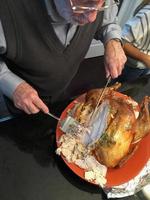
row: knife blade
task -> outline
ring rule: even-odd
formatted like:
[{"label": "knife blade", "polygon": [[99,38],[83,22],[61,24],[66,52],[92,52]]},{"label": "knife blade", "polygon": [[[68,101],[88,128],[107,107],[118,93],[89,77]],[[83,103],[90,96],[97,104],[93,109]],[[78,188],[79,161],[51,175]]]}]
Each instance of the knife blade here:
[{"label": "knife blade", "polygon": [[111,80],[111,76],[109,76],[105,85],[103,89],[98,98],[98,100],[95,108],[89,120],[89,125],[91,126],[93,122],[94,118],[95,117],[98,110],[98,107],[100,102],[106,91],[106,89]]}]

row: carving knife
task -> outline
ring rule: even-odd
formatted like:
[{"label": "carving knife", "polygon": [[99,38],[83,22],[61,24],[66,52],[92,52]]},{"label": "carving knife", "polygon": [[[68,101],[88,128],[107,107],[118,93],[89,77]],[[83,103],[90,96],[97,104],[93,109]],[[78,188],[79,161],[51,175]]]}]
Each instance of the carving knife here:
[{"label": "carving knife", "polygon": [[92,125],[94,119],[98,109],[99,104],[106,91],[106,89],[111,80],[111,76],[109,76],[105,85],[103,89],[98,98],[98,100],[95,108],[91,116],[89,121],[89,125]]}]

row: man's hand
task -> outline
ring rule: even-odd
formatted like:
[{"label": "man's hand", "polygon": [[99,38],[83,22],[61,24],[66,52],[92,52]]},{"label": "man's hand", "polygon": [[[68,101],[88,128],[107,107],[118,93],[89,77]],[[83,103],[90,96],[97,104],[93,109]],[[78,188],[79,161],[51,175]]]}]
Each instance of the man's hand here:
[{"label": "man's hand", "polygon": [[107,78],[110,74],[112,78],[116,78],[121,74],[124,67],[124,65],[127,60],[127,58],[126,57],[123,49],[120,42],[112,39],[113,40],[108,41],[106,44],[105,49],[104,60],[105,64],[106,76]]},{"label": "man's hand", "polygon": [[37,91],[33,88],[27,83],[25,82],[21,82],[23,83],[19,84],[13,94],[13,97],[14,105],[18,108],[22,110],[28,114],[34,114],[39,112],[40,110],[44,112],[44,113],[48,113],[49,111],[48,107],[44,104],[44,103],[39,97]]}]

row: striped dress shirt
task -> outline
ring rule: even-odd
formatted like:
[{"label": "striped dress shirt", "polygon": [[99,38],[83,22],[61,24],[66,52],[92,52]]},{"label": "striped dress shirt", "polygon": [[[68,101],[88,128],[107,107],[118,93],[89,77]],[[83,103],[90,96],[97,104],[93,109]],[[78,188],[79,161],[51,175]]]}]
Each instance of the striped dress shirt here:
[{"label": "striped dress shirt", "polygon": [[[149,3],[146,5],[140,10],[132,18],[128,20],[124,27],[122,31],[122,39],[126,42],[132,43],[132,45],[139,49],[142,52],[146,54],[150,55],[150,3]],[[142,69],[147,67],[142,63],[141,62],[137,62],[137,60],[135,60],[129,57],[128,59],[128,63],[127,64],[133,67],[137,67]]]}]

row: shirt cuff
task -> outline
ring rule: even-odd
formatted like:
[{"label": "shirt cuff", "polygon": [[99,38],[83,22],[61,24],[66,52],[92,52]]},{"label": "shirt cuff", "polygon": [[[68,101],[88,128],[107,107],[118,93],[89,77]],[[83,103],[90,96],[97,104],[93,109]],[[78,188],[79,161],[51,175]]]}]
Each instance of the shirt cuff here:
[{"label": "shirt cuff", "polygon": [[20,83],[24,82],[25,81],[10,71],[7,71],[7,73],[6,71],[0,79],[0,88],[3,94],[10,98],[11,100],[13,96],[13,93],[17,87]]},{"label": "shirt cuff", "polygon": [[109,41],[113,39],[117,39],[120,40],[121,44],[122,43],[121,34],[118,33],[118,31],[112,31],[108,33],[107,32],[107,37],[105,37],[104,42],[103,40],[104,45]]}]

